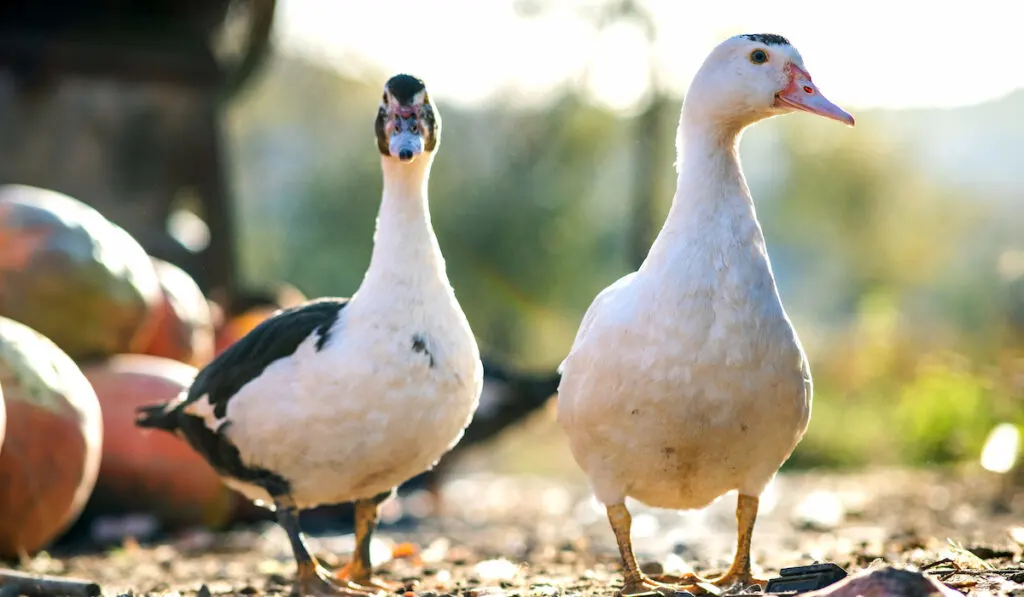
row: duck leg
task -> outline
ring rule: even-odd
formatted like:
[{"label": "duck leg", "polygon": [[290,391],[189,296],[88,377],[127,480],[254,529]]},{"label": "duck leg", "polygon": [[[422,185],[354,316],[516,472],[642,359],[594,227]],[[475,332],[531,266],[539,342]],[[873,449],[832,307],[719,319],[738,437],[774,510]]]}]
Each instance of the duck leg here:
[{"label": "duck leg", "polygon": [[375,591],[349,583],[339,584],[332,580],[330,574],[309,551],[301,531],[298,519],[298,512],[293,502],[289,499],[280,498],[275,500],[277,520],[288,536],[297,564],[297,577],[292,593],[300,597],[309,596],[318,596],[366,597],[375,593]]},{"label": "duck leg", "polygon": [[712,581],[714,585],[720,588],[730,587],[738,583],[745,587],[752,585],[758,585],[763,588],[767,584],[766,580],[756,578],[752,576],[750,552],[753,528],[756,520],[760,498],[746,495],[739,494],[737,498],[736,516],[737,520],[737,550],[732,564],[726,573],[721,577]]},{"label": "duck leg", "polygon": [[[673,597],[677,591],[685,590],[695,593],[708,592],[694,583],[684,582],[677,584],[664,584],[653,580],[642,573],[639,568],[633,551],[631,539],[631,516],[624,503],[607,506],[606,510],[608,519],[616,539],[622,560],[624,581],[621,591],[622,597],[627,597],[655,593],[669,597]],[[695,575],[693,580],[699,580]]]},{"label": "duck leg", "polygon": [[376,529],[379,517],[379,506],[394,494],[394,490],[377,495],[369,499],[362,499],[355,502],[354,508],[356,545],[351,561],[335,573],[336,578],[372,590],[392,591],[399,587],[372,578],[372,566],[370,556],[370,547],[373,533]]}]

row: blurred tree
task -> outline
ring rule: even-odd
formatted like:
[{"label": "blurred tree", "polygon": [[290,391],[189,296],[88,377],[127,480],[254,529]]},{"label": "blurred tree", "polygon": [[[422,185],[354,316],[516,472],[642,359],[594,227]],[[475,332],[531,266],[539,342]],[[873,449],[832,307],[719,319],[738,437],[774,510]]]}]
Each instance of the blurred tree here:
[{"label": "blurred tree", "polygon": [[[647,44],[646,76],[647,87],[638,115],[629,122],[630,136],[626,146],[633,148],[629,158],[632,165],[630,197],[626,243],[626,258],[631,270],[637,269],[645,259],[668,208],[674,189],[674,177],[670,174],[674,157],[674,131],[679,107],[678,98],[673,98],[660,81],[655,56],[658,33],[657,23],[651,10],[641,0],[601,0],[581,5],[578,10],[580,17],[590,22],[600,34],[613,25],[629,24],[642,32]],[[514,4],[520,14],[536,18],[553,8],[554,3],[546,0],[520,0]]]},{"label": "blurred tree", "polygon": [[589,15],[600,31],[614,23],[630,23],[642,30],[648,46],[646,103],[632,125],[633,147],[633,170],[632,197],[627,249],[627,258],[633,269],[639,268],[646,257],[664,215],[673,190],[666,182],[666,173],[674,155],[672,136],[664,133],[673,129],[669,107],[673,102],[659,82],[655,54],[658,32],[655,20],[650,10],[637,0],[613,0],[590,7]]}]

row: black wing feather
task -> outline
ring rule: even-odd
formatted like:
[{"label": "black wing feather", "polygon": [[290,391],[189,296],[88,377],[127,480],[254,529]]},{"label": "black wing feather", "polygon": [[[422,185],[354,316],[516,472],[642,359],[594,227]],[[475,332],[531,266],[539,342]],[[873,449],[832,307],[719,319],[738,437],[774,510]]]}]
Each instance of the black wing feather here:
[{"label": "black wing feather", "polygon": [[262,322],[241,339],[226,350],[200,371],[189,390],[188,397],[181,409],[206,394],[217,418],[225,417],[227,403],[243,386],[261,375],[270,364],[293,354],[300,344],[314,332],[318,332],[317,349],[322,351],[330,337],[330,329],[349,299],[328,298],[314,301],[282,311]]},{"label": "black wing feather", "polygon": [[138,412],[137,426],[177,432],[220,473],[263,486],[274,496],[287,492],[288,482],[274,472],[244,465],[237,448],[227,439],[225,432],[229,421],[216,430],[209,429],[203,420],[184,412],[189,405],[206,395],[218,419],[225,417],[228,402],[246,384],[260,376],[269,365],[294,353],[300,344],[314,332],[318,333],[317,350],[322,350],[330,339],[330,331],[349,298],[323,298],[284,310],[263,321],[241,339],[219,355],[199,372],[188,391],[187,398],[168,409],[166,404],[142,407]]}]

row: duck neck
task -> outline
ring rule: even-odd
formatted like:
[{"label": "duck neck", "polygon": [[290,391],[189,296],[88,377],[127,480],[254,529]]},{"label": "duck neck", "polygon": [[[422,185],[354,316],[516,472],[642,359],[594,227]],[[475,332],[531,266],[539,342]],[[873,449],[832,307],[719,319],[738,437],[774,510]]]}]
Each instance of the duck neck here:
[{"label": "duck neck", "polygon": [[361,289],[383,286],[392,292],[405,288],[417,288],[430,279],[446,281],[444,262],[431,222],[428,204],[428,181],[432,158],[431,154],[425,154],[412,162],[404,163],[386,156],[382,157],[383,186],[382,199],[377,218],[373,249],[369,265]]},{"label": "duck neck", "polygon": [[688,111],[684,108],[677,135],[678,170],[677,187],[669,212],[642,268],[671,267],[682,257],[679,253],[694,242],[729,244],[736,240],[736,235],[761,237],[749,189],[741,169],[738,146],[743,126],[723,126],[719,123],[698,116],[688,117]]}]

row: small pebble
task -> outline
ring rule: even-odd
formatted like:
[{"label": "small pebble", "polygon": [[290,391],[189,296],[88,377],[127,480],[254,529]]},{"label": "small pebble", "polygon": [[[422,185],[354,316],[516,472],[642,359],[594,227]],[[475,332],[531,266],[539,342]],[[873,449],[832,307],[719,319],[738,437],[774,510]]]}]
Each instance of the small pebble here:
[{"label": "small pebble", "polygon": [[655,575],[659,575],[664,573],[664,567],[660,562],[656,561],[648,561],[650,562],[645,562],[640,565],[641,572],[650,576]]},{"label": "small pebble", "polygon": [[478,563],[474,568],[475,573],[482,579],[487,580],[509,580],[515,577],[519,571],[519,567],[515,564],[504,558],[498,558],[500,559],[486,560]]}]

